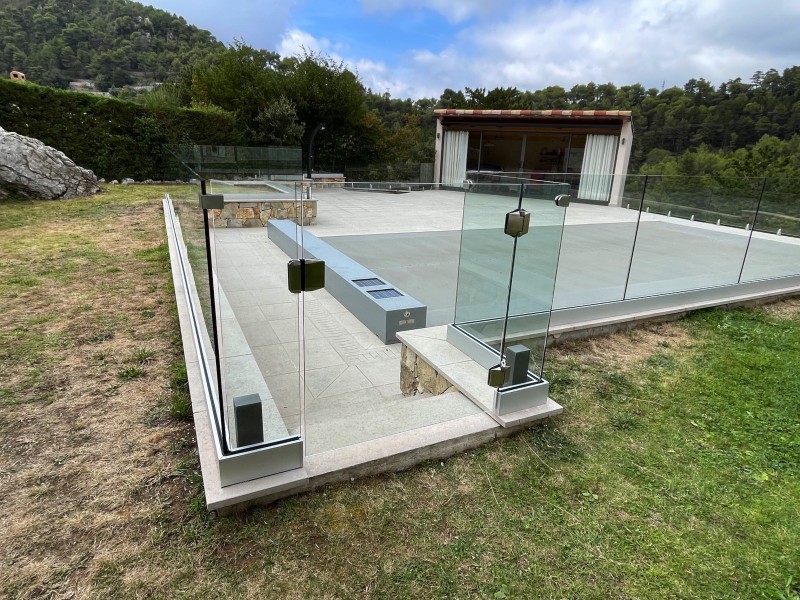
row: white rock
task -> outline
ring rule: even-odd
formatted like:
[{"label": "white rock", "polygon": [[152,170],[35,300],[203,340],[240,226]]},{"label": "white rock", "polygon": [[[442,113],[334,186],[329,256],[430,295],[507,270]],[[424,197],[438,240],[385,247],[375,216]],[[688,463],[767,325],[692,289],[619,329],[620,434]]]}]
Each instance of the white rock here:
[{"label": "white rock", "polygon": [[127,185],[135,183],[135,180],[131,178],[124,178],[121,183],[123,184],[121,185]]},{"label": "white rock", "polygon": [[69,199],[93,194],[99,191],[98,181],[93,172],[78,166],[62,152],[48,146],[36,139],[0,129],[0,189],[8,193],[20,194],[26,197],[38,199]]}]

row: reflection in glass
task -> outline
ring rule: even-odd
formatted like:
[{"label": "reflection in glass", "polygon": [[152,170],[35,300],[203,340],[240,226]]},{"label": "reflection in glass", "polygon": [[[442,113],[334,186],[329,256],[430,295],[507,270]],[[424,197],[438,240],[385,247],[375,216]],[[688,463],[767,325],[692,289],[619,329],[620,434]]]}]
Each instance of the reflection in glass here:
[{"label": "reflection in glass", "polygon": [[[554,203],[555,197],[568,189],[566,185],[547,182],[537,182],[529,185],[489,184],[474,185],[465,195],[465,200],[455,317],[455,325],[482,343],[499,351],[504,342],[519,341],[531,349],[531,370],[539,377],[541,373],[565,210]],[[527,234],[517,238],[516,259],[514,252],[514,239],[504,232],[506,214],[518,208],[521,204],[522,208],[530,212],[530,226]]]},{"label": "reflection in glass", "polygon": [[764,180],[762,185],[763,191],[745,263],[742,272],[742,282],[746,282],[777,277],[782,277],[800,274],[800,201],[797,196],[800,189],[800,179],[792,178],[769,178]]},{"label": "reflection in glass", "polygon": [[758,204],[762,181],[749,178],[648,176],[641,217],[625,298],[634,298],[706,288],[738,282],[750,236],[752,223]]}]

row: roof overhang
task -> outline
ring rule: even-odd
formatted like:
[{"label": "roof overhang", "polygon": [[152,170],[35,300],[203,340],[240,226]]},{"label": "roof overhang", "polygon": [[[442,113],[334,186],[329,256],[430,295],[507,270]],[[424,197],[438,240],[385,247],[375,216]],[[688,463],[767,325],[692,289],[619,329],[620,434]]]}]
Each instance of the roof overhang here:
[{"label": "roof overhang", "polygon": [[620,125],[631,121],[631,111],[607,110],[527,110],[451,109],[435,109],[434,114],[444,125],[451,124],[469,124],[492,123],[517,124],[541,124],[602,125],[616,124]]}]

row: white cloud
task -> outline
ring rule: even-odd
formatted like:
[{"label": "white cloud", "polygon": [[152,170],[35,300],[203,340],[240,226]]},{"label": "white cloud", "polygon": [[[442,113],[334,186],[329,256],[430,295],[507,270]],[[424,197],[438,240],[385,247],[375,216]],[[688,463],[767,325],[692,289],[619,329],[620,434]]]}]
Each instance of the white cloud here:
[{"label": "white cloud", "polygon": [[501,0],[358,0],[367,12],[393,13],[408,10],[430,9],[441,14],[444,18],[453,23],[458,23],[476,15],[485,15],[494,10],[502,10],[505,3]]},{"label": "white cloud", "polygon": [[[578,83],[611,81],[619,86],[639,82],[648,87],[682,85],[689,79],[703,77],[717,84],[738,76],[746,80],[757,70],[782,69],[796,64],[800,53],[800,0],[773,0],[767,5],[750,0],[356,0],[366,14],[421,23],[420,37],[407,36],[408,49],[393,55],[358,52],[359,30],[324,29],[325,37],[308,34],[301,22],[323,17],[312,0],[157,0],[155,4],[184,15],[189,21],[208,28],[227,43],[237,36],[252,45],[276,50],[283,56],[299,54],[304,49],[325,53],[357,70],[364,84],[377,92],[389,90],[394,97],[439,96],[445,88],[513,86],[531,91],[555,84],[569,88]],[[439,12],[451,25],[436,23],[434,30],[427,11]],[[445,45],[434,48],[422,44],[445,37]],[[309,12],[296,24],[291,23],[305,8]]]},{"label": "white cloud", "polygon": [[[649,87],[681,85],[693,77],[703,77],[716,83],[739,76],[746,80],[754,71],[792,66],[800,54],[800,38],[794,34],[800,27],[800,4],[794,0],[774,1],[767,11],[755,3],[687,0],[591,0],[581,3],[552,2],[495,13],[460,30],[448,47],[437,53],[421,50],[411,53],[408,60],[417,87],[424,89],[512,86],[533,90],[552,85],[561,85],[568,88],[577,83],[612,81],[618,85],[640,82]],[[407,0],[404,5],[416,5],[415,0]]]},{"label": "white cloud", "polygon": [[278,46],[278,53],[282,56],[290,56],[301,55],[306,51],[331,53],[331,45],[330,41],[324,38],[318,39],[306,32],[296,29],[292,29],[285,32]]}]

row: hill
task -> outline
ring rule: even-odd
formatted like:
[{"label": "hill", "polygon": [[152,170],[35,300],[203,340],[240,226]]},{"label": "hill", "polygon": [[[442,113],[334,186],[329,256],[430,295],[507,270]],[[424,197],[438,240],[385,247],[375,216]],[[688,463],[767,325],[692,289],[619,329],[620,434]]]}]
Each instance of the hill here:
[{"label": "hill", "polygon": [[0,71],[5,77],[11,69],[25,72],[29,80],[44,85],[66,88],[70,80],[92,79],[100,90],[136,83],[141,84],[162,80],[180,71],[181,67],[211,54],[223,47],[209,32],[188,24],[182,17],[129,0],[5,0],[0,11]]}]

